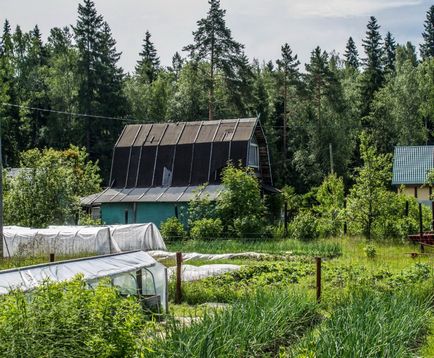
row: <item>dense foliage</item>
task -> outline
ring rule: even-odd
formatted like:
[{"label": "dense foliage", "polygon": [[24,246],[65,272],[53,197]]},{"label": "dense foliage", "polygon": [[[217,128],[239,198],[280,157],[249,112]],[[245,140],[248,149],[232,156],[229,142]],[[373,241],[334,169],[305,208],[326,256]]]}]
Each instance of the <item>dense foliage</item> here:
[{"label": "dense foliage", "polygon": [[[359,135],[362,130],[369,132],[380,153],[390,153],[394,145],[421,144],[432,141],[434,117],[433,6],[428,10],[425,22],[421,26],[423,40],[420,45],[421,61],[412,43],[397,44],[392,34],[382,30],[376,18],[370,17],[362,51],[358,51],[356,42],[350,36],[344,56],[317,48],[313,50],[304,71],[288,43],[282,45],[280,59],[248,59],[244,53],[244,46],[235,40],[226,22],[226,14],[218,0],[209,0],[209,11],[198,22],[191,41],[181,53],[175,52],[171,66],[162,67],[150,31],[145,33],[142,47],[137,49],[138,57],[137,65],[133,73],[125,74],[118,64],[120,56],[109,26],[91,0],[83,0],[78,9],[77,21],[73,27],[52,28],[45,42],[38,27],[25,34],[18,25],[13,30],[8,20],[4,24],[0,44],[0,90],[2,123],[4,147],[4,163],[8,166],[18,166],[20,152],[35,147],[65,149],[71,144],[85,146],[92,160],[99,159],[104,180],[108,180],[112,147],[124,124],[134,121],[142,122],[236,118],[260,115],[269,142],[275,186],[280,187],[290,183],[299,192],[306,192],[313,186],[318,186],[332,169],[348,186],[354,168],[359,166]],[[103,117],[95,117],[49,112],[45,110],[87,114]]]},{"label": "dense foliage", "polygon": [[20,161],[21,168],[16,176],[10,178],[6,176],[5,180],[4,207],[4,219],[6,224],[34,227],[45,227],[49,225],[75,224],[81,213],[80,204],[80,198],[94,193],[99,190],[101,181],[98,165],[89,160],[88,155],[84,149],[72,146],[62,151],[51,149],[33,149],[22,153]]},{"label": "dense foliage", "polygon": [[151,325],[146,318],[141,306],[136,300],[121,297],[116,289],[104,283],[92,290],[87,289],[85,281],[78,277],[70,282],[64,283],[51,283],[47,282],[32,292],[30,296],[18,291],[13,292],[0,298],[0,356],[8,357],[125,357],[146,351],[146,343],[140,339],[140,335]]}]

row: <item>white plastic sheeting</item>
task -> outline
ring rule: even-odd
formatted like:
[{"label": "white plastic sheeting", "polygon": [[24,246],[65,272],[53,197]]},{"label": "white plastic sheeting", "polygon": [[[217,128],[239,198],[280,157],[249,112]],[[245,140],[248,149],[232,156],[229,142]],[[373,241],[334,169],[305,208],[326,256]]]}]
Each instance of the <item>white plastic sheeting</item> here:
[{"label": "white plastic sheeting", "polygon": [[53,227],[45,229],[36,229],[21,227],[4,227],[3,257],[48,255],[50,253],[55,253],[59,255],[71,255],[79,253],[85,253],[106,254],[110,253],[110,242],[109,238],[110,232],[108,227],[80,227],[67,226],[63,227]]},{"label": "white plastic sheeting", "polygon": [[134,250],[166,250],[166,246],[159,230],[153,223],[147,223],[145,224],[117,225],[109,226],[112,246],[112,252],[122,252]]},{"label": "white plastic sheeting", "polygon": [[137,271],[142,270],[143,293],[152,295],[156,294],[160,296],[162,307],[167,308],[167,270],[164,265],[160,264],[145,252],[141,251],[132,252],[79,259],[25,267],[14,269],[0,271],[0,294],[6,294],[12,289],[20,289],[27,291],[36,287],[46,280],[57,281],[63,281],[71,279],[78,274],[82,274],[87,282],[92,286],[100,279],[107,277],[111,278],[114,285],[119,287],[122,292],[131,293],[135,293],[136,282],[135,280]]},{"label": "white plastic sheeting", "polygon": [[[217,260],[238,259],[242,259],[246,258],[253,259],[263,259],[271,256],[270,254],[264,253],[248,252],[236,253],[214,254],[206,254],[193,252],[191,253],[182,253],[183,261],[196,260],[206,260],[213,261]],[[147,251],[151,256],[158,260],[172,259],[176,259],[176,253],[159,250],[152,251]]]},{"label": "white plastic sheeting", "polygon": [[30,256],[47,255],[52,252],[58,255],[73,255],[85,253],[90,254],[105,254],[135,250],[167,250],[164,241],[157,227],[152,223],[139,224],[108,226],[51,226],[47,229],[36,229],[12,226],[4,228],[4,232],[3,253],[4,257],[23,256]]},{"label": "white plastic sheeting", "polygon": [[[237,265],[227,264],[212,264],[210,265],[200,265],[202,266],[184,265],[182,266],[181,277],[182,281],[194,281],[206,278],[211,276],[215,276],[230,272],[236,271],[240,270],[241,266]],[[176,271],[176,267],[169,267],[169,277],[172,278]]]}]

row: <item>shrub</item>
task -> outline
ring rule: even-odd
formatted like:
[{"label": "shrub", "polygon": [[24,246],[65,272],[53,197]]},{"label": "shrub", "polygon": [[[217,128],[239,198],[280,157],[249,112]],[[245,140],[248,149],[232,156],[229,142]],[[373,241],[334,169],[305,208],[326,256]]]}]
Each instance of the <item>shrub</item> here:
[{"label": "shrub", "polygon": [[217,215],[216,209],[216,205],[215,201],[210,200],[209,194],[200,195],[204,187],[200,186],[194,196],[193,200],[190,201],[188,207],[188,216],[189,226],[192,227],[194,222],[206,218],[215,218]]},{"label": "shrub", "polygon": [[[224,189],[218,198],[216,207],[218,215],[221,219],[225,230],[227,230],[232,234],[242,233],[237,237],[244,237],[244,232],[257,233],[260,225],[251,225],[254,221],[259,222],[258,218],[263,218],[266,212],[266,209],[261,194],[260,184],[251,168],[237,168],[233,165],[230,162],[223,172],[222,177],[222,182]],[[246,226],[246,230],[242,229]]]},{"label": "shrub", "polygon": [[78,277],[68,282],[54,283],[46,282],[41,286],[35,289],[30,295],[19,291],[15,291],[0,298],[0,357],[123,357],[140,356],[140,351],[146,349],[144,342],[141,338],[148,324],[151,329],[151,323],[146,323],[146,317],[139,303],[135,298],[122,298],[117,289],[103,282],[94,289],[87,289],[85,281]]},{"label": "shrub", "polygon": [[293,238],[298,240],[305,241],[309,241],[318,238],[319,235],[317,229],[317,219],[311,212],[306,210],[307,211],[301,211],[294,219],[290,224],[290,228]]},{"label": "shrub", "polygon": [[198,240],[211,239],[220,238],[223,230],[222,221],[219,219],[204,218],[194,222],[190,232],[191,239]]},{"label": "shrub", "polygon": [[376,249],[374,245],[368,245],[363,249],[366,256],[371,259],[375,258],[377,254]]},{"label": "shrub", "polygon": [[256,216],[250,215],[251,216],[240,217],[236,218],[233,222],[232,233],[238,238],[259,238],[263,236],[264,230],[264,224],[262,220]]},{"label": "shrub", "polygon": [[183,225],[179,220],[179,219],[175,217],[171,217],[164,221],[161,225],[160,231],[164,239],[170,241],[182,240],[186,238],[187,235]]}]

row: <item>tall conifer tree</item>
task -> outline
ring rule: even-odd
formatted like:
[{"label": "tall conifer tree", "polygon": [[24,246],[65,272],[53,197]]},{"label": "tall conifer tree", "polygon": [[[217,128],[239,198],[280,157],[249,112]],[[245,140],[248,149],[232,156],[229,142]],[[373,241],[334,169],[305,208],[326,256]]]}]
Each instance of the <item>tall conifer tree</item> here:
[{"label": "tall conifer tree", "polygon": [[422,59],[433,58],[434,56],[434,6],[433,4],[427,12],[426,19],[424,25],[424,31],[422,34],[424,41],[420,47],[420,51]]},{"label": "tall conifer tree", "polygon": [[282,144],[283,148],[283,164],[286,170],[287,154],[287,133],[288,117],[289,87],[295,85],[299,77],[298,66],[301,64],[298,60],[297,55],[293,55],[292,50],[287,42],[281,48],[281,58],[277,62],[278,67],[280,76],[279,81],[280,87],[283,93],[283,101],[284,107],[282,116],[283,122]]},{"label": "tall conifer tree", "polygon": [[352,37],[349,37],[346,47],[344,55],[345,59],[345,65],[347,68],[358,69],[360,65],[358,50]]},{"label": "tall conifer tree", "polygon": [[363,60],[365,70],[363,74],[361,87],[362,103],[362,110],[361,108],[362,117],[368,115],[370,110],[374,94],[383,84],[384,78],[382,62],[383,54],[383,45],[381,36],[379,32],[380,26],[375,17],[371,16],[367,26],[366,38],[362,40],[366,56]]},{"label": "tall conifer tree", "polygon": [[146,31],[144,40],[143,41],[142,50],[139,54],[140,57],[138,61],[135,69],[137,74],[141,80],[145,83],[152,83],[156,79],[160,64],[159,56],[157,56],[157,52],[153,43],[151,40],[151,35],[149,31]]},{"label": "tall conifer tree", "polygon": [[396,51],[396,44],[395,40],[390,32],[389,31],[386,35],[384,42],[384,52],[383,57],[384,69],[386,73],[392,73],[395,71]]},{"label": "tall conifer tree", "polygon": [[181,56],[178,51],[173,55],[172,60],[172,66],[170,67],[170,71],[172,71],[175,75],[175,79],[178,80],[179,76],[180,73],[184,64],[184,60]]},{"label": "tall conifer tree", "polygon": [[243,45],[233,40],[231,30],[226,26],[225,17],[226,10],[220,8],[220,0],[209,0],[210,9],[207,14],[207,17],[202,19],[197,22],[198,29],[193,32],[194,43],[185,47],[184,50],[189,52],[192,59],[196,61],[201,61],[205,60],[209,61],[208,85],[209,97],[208,105],[209,115],[209,120],[214,119],[215,105],[215,83],[216,71],[220,70],[226,79],[234,79],[237,75],[237,70],[245,64],[245,59],[243,55]]},{"label": "tall conifer tree", "polygon": [[[98,112],[97,103],[97,96],[99,83],[98,79],[99,59],[99,52],[101,36],[101,31],[103,24],[103,19],[101,15],[98,15],[94,2],[90,0],[84,0],[84,4],[79,4],[78,9],[78,19],[75,27],[73,27],[76,44],[79,52],[78,69],[78,75],[80,78],[78,100],[80,113],[93,114]],[[92,138],[92,121],[90,117],[84,117],[85,125],[84,131],[85,133],[85,144],[88,152],[92,153],[91,136]]]}]

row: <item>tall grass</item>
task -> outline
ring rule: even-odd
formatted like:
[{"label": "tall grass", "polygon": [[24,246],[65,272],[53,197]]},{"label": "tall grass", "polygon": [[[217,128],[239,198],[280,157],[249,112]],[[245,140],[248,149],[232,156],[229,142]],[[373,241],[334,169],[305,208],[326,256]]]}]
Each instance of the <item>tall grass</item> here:
[{"label": "tall grass", "polygon": [[204,241],[198,240],[191,240],[169,243],[167,246],[170,251],[194,252],[207,253],[235,253],[251,251],[274,254],[285,254],[330,257],[336,257],[342,255],[342,249],[341,244],[335,241],[331,241],[321,240],[309,242],[303,242],[289,239],[281,240],[235,240],[217,239]]},{"label": "tall grass", "polygon": [[380,294],[374,291],[365,289],[351,294],[348,299],[340,303],[329,319],[322,324],[319,329],[312,332],[304,339],[300,345],[293,349],[289,355],[296,357],[365,357],[411,357],[427,330],[430,320],[431,311],[429,302],[424,294],[410,290],[398,293],[384,293]]},{"label": "tall grass", "polygon": [[174,321],[169,325],[167,337],[156,342],[155,347],[155,355],[167,357],[253,357],[267,355],[274,356],[282,344],[286,345],[297,340],[304,332],[318,320],[319,316],[317,312],[315,303],[304,294],[279,290],[270,292],[259,292],[244,299],[225,309],[211,313],[207,311],[202,319],[195,321],[190,325],[181,324]]}]

